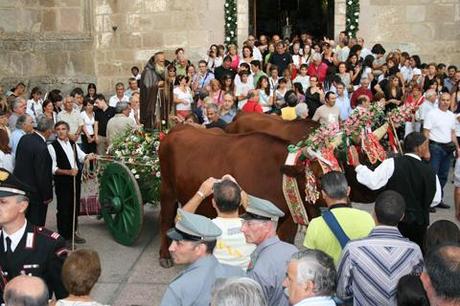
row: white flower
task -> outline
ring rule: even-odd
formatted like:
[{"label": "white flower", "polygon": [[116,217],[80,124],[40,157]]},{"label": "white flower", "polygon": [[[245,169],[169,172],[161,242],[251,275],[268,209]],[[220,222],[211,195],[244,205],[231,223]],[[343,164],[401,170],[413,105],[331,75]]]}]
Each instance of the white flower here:
[{"label": "white flower", "polygon": [[354,25],[351,25],[350,28],[351,29],[353,30],[355,27]]},{"label": "white flower", "polygon": [[233,35],[234,35],[234,31],[230,31],[230,34]]},{"label": "white flower", "polygon": [[350,20],[351,19],[347,18],[347,22],[350,22]]},{"label": "white flower", "polygon": [[140,177],[137,173],[135,176],[135,179],[139,179]]},{"label": "white flower", "polygon": [[354,15],[357,16],[359,15],[359,12],[355,12]]},{"label": "white flower", "polygon": [[225,7],[228,7],[230,5],[227,3],[225,3]]},{"label": "white flower", "polygon": [[349,2],[346,4],[351,5],[354,3],[352,1],[347,1]]},{"label": "white flower", "polygon": [[161,177],[161,173],[160,172],[156,172],[156,177],[159,178]]},{"label": "white flower", "polygon": [[226,41],[230,41],[230,37],[226,37]]},{"label": "white flower", "polygon": [[227,20],[230,21],[231,21],[231,17],[228,17]]},{"label": "white flower", "polygon": [[356,19],[355,18],[355,22],[358,22],[360,20]]},{"label": "white flower", "polygon": [[131,172],[134,174],[138,173],[137,172],[137,171],[134,167],[132,170],[131,168]]}]

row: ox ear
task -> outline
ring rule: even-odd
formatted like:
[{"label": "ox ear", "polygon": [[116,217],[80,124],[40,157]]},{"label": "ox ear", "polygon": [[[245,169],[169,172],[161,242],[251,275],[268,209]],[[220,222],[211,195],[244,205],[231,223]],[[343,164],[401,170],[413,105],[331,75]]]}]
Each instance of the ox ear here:
[{"label": "ox ear", "polygon": [[282,165],[281,168],[281,173],[286,175],[290,177],[297,177],[305,175],[305,165],[301,164],[298,164],[294,165]]}]

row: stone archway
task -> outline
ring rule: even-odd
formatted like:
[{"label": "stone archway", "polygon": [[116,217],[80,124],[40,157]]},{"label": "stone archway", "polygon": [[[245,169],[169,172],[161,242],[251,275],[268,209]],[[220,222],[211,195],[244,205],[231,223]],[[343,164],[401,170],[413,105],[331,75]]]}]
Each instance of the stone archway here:
[{"label": "stone archway", "polygon": [[[238,14],[237,19],[238,45],[242,45],[244,41],[249,33],[249,14],[250,16],[249,7],[249,0],[237,0],[237,10]],[[346,0],[330,0],[334,2],[334,39],[337,37],[339,32],[345,30],[346,17],[345,19],[346,11]]]}]

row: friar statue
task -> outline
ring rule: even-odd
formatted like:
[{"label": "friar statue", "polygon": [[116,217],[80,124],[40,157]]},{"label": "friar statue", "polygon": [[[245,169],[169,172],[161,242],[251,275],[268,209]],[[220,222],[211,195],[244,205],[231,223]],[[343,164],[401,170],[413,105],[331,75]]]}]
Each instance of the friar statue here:
[{"label": "friar statue", "polygon": [[169,90],[165,80],[166,62],[164,52],[156,52],[149,60],[145,66],[141,76],[140,93],[140,121],[147,129],[167,127],[168,120],[168,116],[170,109],[170,100]]}]

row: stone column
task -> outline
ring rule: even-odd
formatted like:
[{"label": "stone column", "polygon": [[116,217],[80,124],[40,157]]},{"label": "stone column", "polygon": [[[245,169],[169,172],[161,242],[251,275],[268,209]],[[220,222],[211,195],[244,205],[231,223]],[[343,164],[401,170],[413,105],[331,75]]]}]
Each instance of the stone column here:
[{"label": "stone column", "polygon": [[338,36],[340,32],[345,30],[346,22],[346,0],[335,0],[334,9],[334,36],[336,41],[338,41]]},{"label": "stone column", "polygon": [[246,40],[249,33],[248,31],[249,27],[249,1],[251,0],[237,0],[237,12],[238,14],[237,19],[238,25],[237,23],[238,47],[240,50],[242,45],[245,40]]}]

